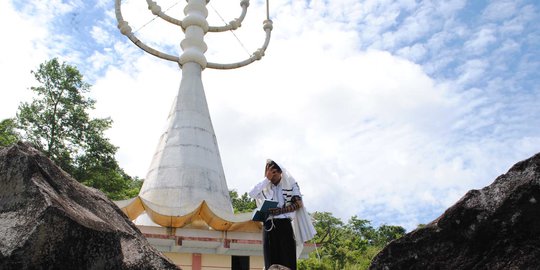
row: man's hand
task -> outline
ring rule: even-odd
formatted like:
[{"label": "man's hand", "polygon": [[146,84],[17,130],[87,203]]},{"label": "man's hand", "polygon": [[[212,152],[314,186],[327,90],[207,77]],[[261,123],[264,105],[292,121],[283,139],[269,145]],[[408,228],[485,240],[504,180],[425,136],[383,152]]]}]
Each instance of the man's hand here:
[{"label": "man's hand", "polygon": [[282,208],[270,208],[269,210],[268,208],[269,213],[273,215],[277,215],[281,214]]}]

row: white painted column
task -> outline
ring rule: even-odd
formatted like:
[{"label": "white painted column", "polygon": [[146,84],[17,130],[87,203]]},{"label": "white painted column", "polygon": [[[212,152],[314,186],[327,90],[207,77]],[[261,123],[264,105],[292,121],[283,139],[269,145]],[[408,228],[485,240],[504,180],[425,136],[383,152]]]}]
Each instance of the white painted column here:
[{"label": "white painted column", "polygon": [[183,51],[179,61],[182,68],[182,78],[178,94],[174,102],[168,118],[169,124],[166,131],[161,137],[144,183],[139,195],[144,200],[151,203],[154,210],[161,214],[173,216],[181,216],[193,211],[204,200],[216,214],[223,213],[229,214],[233,213],[216,138],[212,124],[201,78],[201,74],[207,63],[204,54],[207,48],[203,38],[208,29],[206,0],[189,0],[184,12],[186,17],[182,22],[182,26],[185,32],[185,39],[180,43]]}]

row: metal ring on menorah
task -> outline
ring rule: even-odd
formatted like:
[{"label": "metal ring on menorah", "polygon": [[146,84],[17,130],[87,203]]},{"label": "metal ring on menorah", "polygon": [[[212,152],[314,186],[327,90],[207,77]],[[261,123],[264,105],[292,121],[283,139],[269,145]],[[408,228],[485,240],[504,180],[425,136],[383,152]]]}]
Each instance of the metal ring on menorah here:
[{"label": "metal ring on menorah", "polygon": [[[269,7],[268,0],[266,1],[267,17],[263,24],[263,29],[266,34],[265,40],[262,47],[258,49],[248,58],[242,61],[226,64],[207,62],[204,56],[206,49],[206,44],[200,39],[197,45],[200,51],[198,54],[196,50],[184,50],[183,56],[176,56],[165,53],[155,49],[147,45],[135,36],[127,21],[124,21],[121,10],[121,0],[115,0],[115,11],[119,29],[122,34],[126,36],[137,46],[148,53],[160,58],[178,63],[182,65],[187,61],[193,61],[199,63],[203,69],[207,67],[215,69],[231,69],[243,67],[261,59],[264,55],[270,41],[271,33],[273,27],[273,23],[269,18]],[[199,6],[190,3],[184,8],[184,12],[187,16],[184,20],[180,20],[167,15],[162,11],[160,6],[155,1],[147,0],[148,8],[153,14],[170,23],[181,27],[184,33],[189,26],[196,25],[200,26],[203,31],[203,35],[209,32],[220,32],[234,30],[240,27],[247,13],[247,9],[249,5],[249,0],[241,0],[240,4],[242,11],[240,16],[223,26],[208,26],[206,21],[207,11],[205,6]],[[186,38],[183,43],[187,42]]]}]

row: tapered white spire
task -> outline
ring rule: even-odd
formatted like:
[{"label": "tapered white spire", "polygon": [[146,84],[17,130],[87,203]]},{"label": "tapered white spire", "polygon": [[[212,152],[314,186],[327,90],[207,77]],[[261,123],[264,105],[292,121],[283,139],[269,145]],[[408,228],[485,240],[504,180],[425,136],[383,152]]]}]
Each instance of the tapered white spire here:
[{"label": "tapered white spire", "polygon": [[208,0],[188,0],[184,12],[186,16],[182,21],[166,15],[154,1],[147,0],[149,7],[153,14],[168,22],[181,27],[186,37],[181,42],[182,53],[178,57],[149,47],[135,36],[130,26],[122,17],[121,0],[116,0],[115,7],[119,30],[141,49],[157,57],[178,63],[183,71],[179,91],[168,118],[168,127],[161,137],[145,180],[138,197],[117,203],[132,220],[145,211],[155,223],[168,227],[182,227],[189,224],[205,224],[217,230],[257,230],[259,225],[250,221],[250,215],[234,215],[216,138],[212,124],[201,78],[202,71],[206,68],[228,69],[242,67],[262,58],[268,45],[272,28],[272,21],[266,18],[262,26],[267,35],[263,46],[254,52],[248,59],[234,63],[222,64],[208,62],[204,54],[208,48],[203,39],[207,32],[221,32],[235,29],[239,27],[246,14],[249,0],[241,0],[242,13],[240,17],[221,27],[209,26],[206,19],[208,14],[206,6]]},{"label": "tapered white spire", "polygon": [[161,138],[142,188],[139,195],[142,199],[158,206],[160,214],[179,215],[188,214],[196,208],[202,201],[206,201],[212,210],[232,214],[232,209],[219,151],[207,104],[201,79],[201,66],[196,63],[187,63],[183,65],[181,85],[168,119],[169,123],[167,129]]}]

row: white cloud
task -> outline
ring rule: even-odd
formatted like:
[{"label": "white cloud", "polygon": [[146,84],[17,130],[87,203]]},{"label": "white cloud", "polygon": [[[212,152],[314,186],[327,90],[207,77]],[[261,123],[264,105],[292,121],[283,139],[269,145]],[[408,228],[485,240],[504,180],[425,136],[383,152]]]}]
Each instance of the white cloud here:
[{"label": "white cloud", "polygon": [[[34,85],[34,78],[30,71],[36,69],[41,62],[49,57],[49,51],[43,41],[49,34],[47,28],[33,17],[15,12],[11,1],[2,1],[0,4],[0,9],[3,13],[0,17],[0,24],[4,26],[0,28],[0,36],[5,37],[1,46],[3,52],[0,56],[0,73],[3,74],[2,79],[0,106],[0,114],[2,118],[14,117],[17,108],[21,100],[29,100],[31,96],[31,92],[25,90]],[[47,20],[42,22],[46,24]]]},{"label": "white cloud", "polygon": [[528,24],[532,23],[534,24],[538,17],[538,11],[531,5],[526,5],[521,7],[519,11],[512,17],[508,18],[502,22],[502,26],[501,27],[500,32],[511,36],[519,35],[523,34],[523,32],[526,28]]},{"label": "white cloud", "polygon": [[91,34],[94,39],[98,44],[103,45],[109,45],[112,41],[112,37],[107,30],[106,30],[101,27],[97,26],[93,26],[91,32]]},{"label": "white cloud", "polygon": [[139,57],[130,56],[132,60],[132,65],[119,67],[111,65],[103,77],[97,80],[92,89],[92,95],[97,101],[95,113],[96,117],[110,117],[114,120],[113,127],[107,134],[113,143],[119,147],[118,158],[121,162],[121,166],[129,173],[144,178],[160,136],[164,129],[168,112],[175,94],[175,89],[179,83],[179,73],[162,62],[149,56],[144,55]]},{"label": "white cloud", "polygon": [[505,0],[500,1],[491,1],[484,11],[483,11],[482,15],[486,20],[495,21],[506,19],[510,17],[514,16],[517,11],[517,3],[520,1]]},{"label": "white cloud", "polygon": [[465,85],[472,82],[476,81],[482,78],[485,73],[486,69],[489,67],[489,63],[483,59],[478,58],[476,59],[472,59],[467,61],[457,68],[460,74],[458,81],[460,85]]},{"label": "white cloud", "polygon": [[483,27],[474,35],[473,39],[469,40],[465,43],[464,49],[471,55],[478,55],[484,53],[487,49],[487,47],[493,44],[497,41],[495,34],[494,25],[488,25]]},{"label": "white cloud", "polygon": [[34,20],[43,22],[44,26],[56,16],[67,13],[74,10],[76,7],[80,6],[81,1],[74,1],[68,2],[60,0],[52,0],[50,1],[43,1],[35,2],[31,4],[21,4],[22,9],[25,14],[30,14]]},{"label": "white cloud", "polygon": [[[274,30],[266,56],[260,61],[241,69],[224,71],[207,69],[203,73],[203,81],[229,187],[244,192],[262,176],[265,158],[272,158],[284,164],[300,182],[309,211],[330,211],[345,221],[353,214],[380,223],[395,224],[413,228],[419,223],[428,223],[470,189],[483,187],[516,162],[539,150],[538,122],[536,105],[540,99],[537,88],[518,91],[538,63],[537,58],[525,56],[515,64],[517,73],[503,72],[513,69],[507,59],[527,54],[523,51],[538,43],[534,34],[523,36],[537,15],[531,6],[516,6],[521,12],[512,12],[496,20],[489,6],[483,14],[485,21],[461,21],[459,16],[465,7],[465,1],[449,1],[438,3],[407,1],[310,1],[281,1],[271,1]],[[2,50],[15,53],[0,56],[0,71],[14,76],[4,79],[2,88],[24,89],[29,86],[29,71],[51,55],[58,55],[85,64],[85,77],[93,79],[92,97],[98,101],[94,116],[113,118],[113,127],[107,134],[115,145],[119,146],[118,157],[121,166],[130,174],[144,177],[161,134],[164,130],[168,112],[180,83],[181,73],[177,65],[148,55],[118,33],[112,10],[88,24],[92,40],[83,40],[92,46],[71,48],[76,40],[65,31],[51,32],[49,20],[70,10],[76,4],[63,4],[58,11],[45,11],[39,7],[42,24],[14,11],[10,3],[1,2],[3,25],[17,24],[20,28],[1,28],[1,35],[11,37],[14,42],[2,44]],[[242,27],[234,33],[208,33],[205,40],[209,47],[206,55],[210,62],[227,62],[242,60],[261,45],[264,38],[262,27],[265,12],[261,2],[252,2]],[[124,8],[124,18],[136,29],[143,27],[136,35],[145,43],[172,54],[178,54],[183,34],[178,28],[153,18],[143,1],[127,1]],[[208,15],[212,25],[224,24],[213,8],[228,22],[240,14],[239,4],[230,9],[225,1],[213,1]],[[12,116],[20,99],[2,90],[0,118]],[[182,17],[183,2],[175,6],[175,1],[159,1],[171,16]],[[500,65],[500,70],[493,69],[493,63]],[[471,59],[468,50],[476,52]],[[494,49],[497,40],[502,44]]]},{"label": "white cloud", "polygon": [[412,46],[403,47],[397,51],[397,54],[402,57],[409,59],[413,61],[419,61],[423,59],[427,51],[425,45],[417,43]]}]

